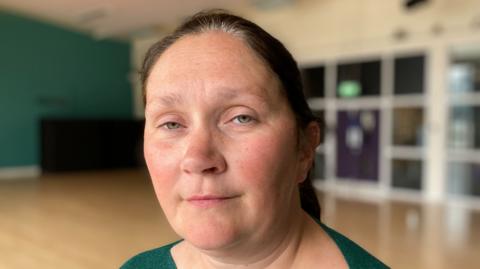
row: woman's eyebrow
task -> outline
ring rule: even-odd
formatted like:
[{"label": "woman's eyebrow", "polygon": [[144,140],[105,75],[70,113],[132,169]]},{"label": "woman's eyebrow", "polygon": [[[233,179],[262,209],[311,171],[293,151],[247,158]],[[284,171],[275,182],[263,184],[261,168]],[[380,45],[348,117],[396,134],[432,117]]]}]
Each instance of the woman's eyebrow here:
[{"label": "woman's eyebrow", "polygon": [[173,93],[162,94],[164,95],[158,95],[148,96],[147,99],[147,103],[156,107],[159,106],[167,106],[167,107],[176,105],[184,103],[184,99],[182,95],[177,93],[171,92]]},{"label": "woman's eyebrow", "polygon": [[[262,103],[268,103],[268,97],[257,92],[245,89],[228,88],[224,89],[218,91],[213,98],[222,101],[227,100],[233,100],[247,96],[252,97],[258,101]],[[154,104],[154,107],[162,106],[165,107],[170,107],[185,104],[185,97],[181,94],[172,92],[166,94],[155,97],[148,103]]]},{"label": "woman's eyebrow", "polygon": [[159,101],[162,105],[167,106],[171,106],[184,103],[184,99],[183,96],[177,93],[168,93],[170,94],[163,95],[159,97]]},{"label": "woman's eyebrow", "polygon": [[183,96],[177,93],[169,93],[164,95],[158,96],[153,96],[149,98],[147,98],[147,104],[145,108],[145,112],[155,111],[157,109],[163,107],[171,107],[182,104],[185,102]]}]

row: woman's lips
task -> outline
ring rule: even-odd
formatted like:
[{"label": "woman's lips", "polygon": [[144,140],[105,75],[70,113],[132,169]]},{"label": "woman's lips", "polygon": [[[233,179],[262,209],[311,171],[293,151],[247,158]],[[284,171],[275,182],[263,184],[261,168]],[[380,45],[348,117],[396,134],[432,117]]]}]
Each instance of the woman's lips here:
[{"label": "woman's lips", "polygon": [[195,206],[202,207],[211,207],[220,205],[224,204],[232,199],[236,197],[237,196],[229,196],[209,195],[195,195],[186,199],[189,203]]}]

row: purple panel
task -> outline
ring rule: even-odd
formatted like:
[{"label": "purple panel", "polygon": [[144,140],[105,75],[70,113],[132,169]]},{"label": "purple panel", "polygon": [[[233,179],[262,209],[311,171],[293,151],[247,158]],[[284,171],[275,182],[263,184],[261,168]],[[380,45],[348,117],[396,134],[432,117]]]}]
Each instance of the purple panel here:
[{"label": "purple panel", "polygon": [[336,173],[338,178],[344,178],[373,181],[378,181],[379,165],[379,134],[380,126],[378,110],[361,110],[359,111],[339,111],[337,114],[337,121],[338,123],[336,132],[337,150],[337,162]]}]

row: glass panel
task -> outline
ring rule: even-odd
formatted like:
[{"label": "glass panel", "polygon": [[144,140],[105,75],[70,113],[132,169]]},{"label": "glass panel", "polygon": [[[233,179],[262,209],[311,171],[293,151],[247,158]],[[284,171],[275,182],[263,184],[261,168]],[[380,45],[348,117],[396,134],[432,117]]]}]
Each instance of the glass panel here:
[{"label": "glass panel", "polygon": [[393,110],[393,145],[419,146],[423,145],[424,135],[424,117],[423,108],[399,108]]},{"label": "glass panel", "polygon": [[395,59],[394,66],[395,73],[394,76],[394,94],[401,94],[424,93],[424,66],[425,58],[422,54],[421,56],[405,57]]},{"label": "glass panel", "polygon": [[308,98],[315,97],[324,97],[325,85],[325,67],[321,66],[316,67],[306,68],[302,70],[302,80],[303,78],[305,96]]},{"label": "glass panel", "polygon": [[336,174],[338,178],[373,181],[378,181],[379,159],[379,134],[380,126],[378,110],[360,110],[356,111],[351,110],[347,111],[338,111],[337,116],[336,141]]},{"label": "glass panel", "polygon": [[325,178],[325,155],[322,153],[316,153],[314,166],[312,178],[315,179],[324,180]]},{"label": "glass panel", "polygon": [[362,62],[342,64],[338,66],[337,73],[337,97],[343,97],[374,96],[380,94],[380,77],[381,63],[379,59],[374,61]]},{"label": "glass panel", "polygon": [[451,148],[468,149],[476,149],[480,148],[480,106],[455,106],[450,109],[449,137],[448,143]]},{"label": "glass panel", "polygon": [[417,190],[421,190],[422,186],[422,161],[416,160],[409,160],[393,159],[392,162],[392,186],[397,187]]},{"label": "glass panel", "polygon": [[449,164],[448,181],[448,192],[454,194],[462,194],[467,195],[480,196],[480,164],[470,163],[455,163],[453,162]]},{"label": "glass panel", "polygon": [[480,92],[480,52],[476,54],[470,54],[459,56],[455,56],[449,70],[449,85],[450,91],[458,93],[465,92]]}]

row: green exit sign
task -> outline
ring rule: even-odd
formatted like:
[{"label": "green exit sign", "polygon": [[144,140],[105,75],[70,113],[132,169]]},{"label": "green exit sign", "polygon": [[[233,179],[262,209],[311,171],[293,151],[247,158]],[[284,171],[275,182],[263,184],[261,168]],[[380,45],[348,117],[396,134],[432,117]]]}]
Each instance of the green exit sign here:
[{"label": "green exit sign", "polygon": [[359,96],[361,93],[361,88],[360,84],[356,81],[350,80],[346,81],[341,81],[338,87],[338,93],[340,97],[349,97],[347,98],[355,97]]}]

